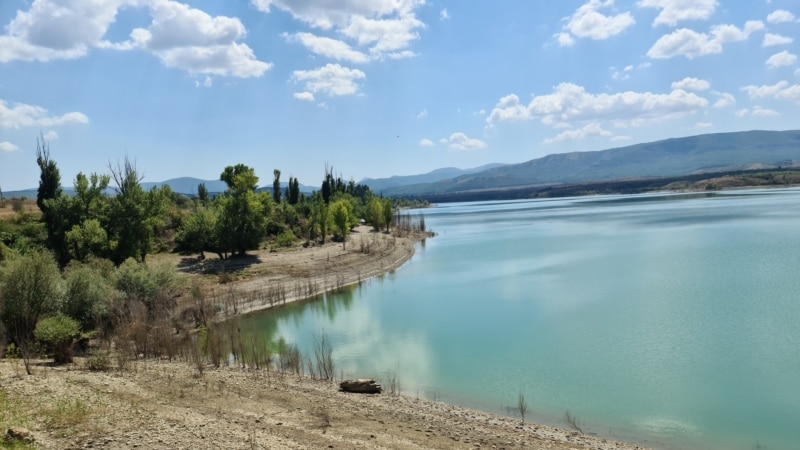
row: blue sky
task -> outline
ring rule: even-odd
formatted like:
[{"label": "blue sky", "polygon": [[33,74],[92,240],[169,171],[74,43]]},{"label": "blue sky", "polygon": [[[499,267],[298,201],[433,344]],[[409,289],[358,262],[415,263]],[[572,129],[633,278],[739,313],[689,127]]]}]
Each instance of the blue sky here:
[{"label": "blue sky", "polygon": [[133,0],[1,0],[0,11],[0,186],[5,191],[34,187],[39,183],[34,151],[37,135],[45,134],[67,187],[79,171],[104,173],[127,155],[150,182],[181,176],[217,179],[224,166],[242,162],[255,168],[263,186],[270,183],[275,168],[307,185],[319,185],[326,163],[347,179],[414,174],[450,166],[469,168],[493,162],[518,163],[553,153],[604,149],[677,136],[756,129],[796,129],[800,102],[800,3],[796,0],[604,0],[572,1],[518,0],[489,1],[363,0],[245,0],[213,1]]}]

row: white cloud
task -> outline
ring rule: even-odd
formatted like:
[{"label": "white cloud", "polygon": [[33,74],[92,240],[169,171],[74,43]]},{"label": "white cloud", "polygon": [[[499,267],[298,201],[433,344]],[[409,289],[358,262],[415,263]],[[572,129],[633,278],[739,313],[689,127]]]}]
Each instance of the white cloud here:
[{"label": "white cloud", "polygon": [[795,84],[791,86],[787,81],[783,80],[773,85],[764,85],[760,86],[750,85],[743,87],[742,90],[748,94],[751,99],[773,98],[774,99],[792,102],[796,104],[800,104],[800,85]]},{"label": "white cloud", "polygon": [[284,33],[286,40],[299,42],[309,49],[312,53],[340,61],[346,61],[356,63],[364,63],[369,61],[369,57],[363,53],[350,47],[346,42],[326,37],[317,36],[311,33],[302,32],[291,35]]},{"label": "white cloud", "polygon": [[655,8],[661,10],[653,22],[653,26],[662,25],[676,26],[680,21],[693,20],[706,20],[713,14],[719,3],[715,0],[640,0],[636,5],[640,7]]},{"label": "white cloud", "polygon": [[416,18],[415,10],[425,4],[425,0],[342,0],[338,1],[322,0],[250,0],[257,9],[268,13],[274,7],[290,13],[296,19],[314,28],[334,31],[341,35],[354,40],[359,46],[369,46],[368,54],[377,59],[390,58],[396,59],[414,56],[414,53],[406,49],[413,41],[419,39],[418,29],[424,28],[425,24]]},{"label": "white cloud", "polygon": [[481,149],[487,147],[486,143],[478,139],[470,138],[463,132],[457,132],[452,134],[448,139],[442,138],[440,142],[448,144],[451,150],[462,151]]},{"label": "white cloud", "polygon": [[423,147],[431,147],[435,146],[434,142],[432,140],[424,138],[420,140],[419,145]]},{"label": "white cloud", "polygon": [[427,109],[423,109],[416,117],[419,119],[423,119],[427,117],[428,115]]},{"label": "white cloud", "polygon": [[109,27],[115,20],[117,11],[123,6],[136,4],[136,0],[114,0],[95,2],[62,2],[54,0],[34,0],[28,11],[18,10],[15,18],[5,27],[8,34],[0,37],[0,63],[14,60],[33,61],[47,61],[55,59],[72,59],[85,56],[90,48],[101,46],[105,35]]},{"label": "white cloud", "polygon": [[633,138],[630,136],[622,135],[618,135],[611,138],[611,141],[625,141],[630,140]]},{"label": "white cloud", "polygon": [[152,20],[149,29],[137,28],[131,32],[131,42],[134,47],[144,49],[158,56],[167,67],[175,67],[192,73],[241,77],[258,77],[271,68],[272,64],[258,60],[248,45],[236,42],[245,36],[246,31],[239,19],[222,16],[212,17],[203,11],[175,1],[165,0],[151,0],[150,9]]},{"label": "white cloud", "polygon": [[691,77],[687,77],[683,79],[683,80],[671,83],[671,87],[673,90],[680,89],[692,91],[701,91],[706,90],[710,88],[710,84],[708,81],[696,78]]},{"label": "white cloud", "polygon": [[49,116],[47,110],[39,106],[16,103],[10,108],[5,100],[0,99],[0,129],[19,129],[25,127],[47,127],[74,124],[87,124],[89,120],[87,116],[79,112],[70,112],[60,116]]},{"label": "white cloud", "polygon": [[440,12],[440,18],[441,20],[445,20],[450,19],[450,17],[449,13],[446,8],[442,8]]},{"label": "white cloud", "polygon": [[293,94],[293,98],[303,101],[313,102],[315,99],[313,93],[309,92],[298,92]]},{"label": "white cloud", "polygon": [[763,44],[761,44],[765,47],[783,45],[789,44],[793,42],[793,38],[771,33],[766,33],[764,37]]},{"label": "white cloud", "polygon": [[714,94],[719,96],[718,100],[713,104],[713,108],[723,108],[735,105],[736,103],[736,99],[732,94],[728,93],[716,92],[715,90]]},{"label": "white cloud", "polygon": [[487,118],[487,124],[505,121],[520,121],[538,119],[546,125],[555,125],[561,123],[590,122],[605,120],[616,120],[620,125],[629,124],[635,125],[644,120],[658,120],[696,112],[708,106],[708,100],[693,93],[678,89],[666,94],[656,94],[649,92],[639,92],[629,91],[610,94],[605,93],[597,94],[587,93],[583,87],[570,83],[562,83],[555,87],[553,93],[534,97],[527,105],[521,103],[519,97],[513,94],[501,98]]},{"label": "white cloud", "polygon": [[777,23],[794,22],[795,18],[794,14],[788,11],[784,10],[775,10],[767,16],[767,21],[770,23]]},{"label": "white cloud", "polygon": [[560,47],[568,47],[574,45],[575,41],[573,37],[568,33],[561,32],[554,35]]},{"label": "white cloud", "polygon": [[311,70],[297,70],[293,72],[292,79],[295,82],[305,82],[305,87],[307,91],[314,93],[323,93],[331,97],[356,94],[360,88],[356,81],[367,77],[362,70],[348,68],[335,64],[327,64],[326,66]]},{"label": "white cloud", "polygon": [[764,24],[759,21],[747,21],[743,30],[733,25],[719,25],[712,27],[710,34],[697,32],[684,28],[676,30],[659,38],[646,54],[652,59],[667,59],[678,56],[684,56],[689,59],[722,52],[724,44],[732,42],[744,41],[754,32],[764,29]]},{"label": "white cloud", "polygon": [[771,109],[763,108],[759,106],[755,106],[751,113],[752,116],[779,116],[780,114],[776,111]]},{"label": "white cloud", "polygon": [[11,143],[6,141],[2,141],[1,143],[0,141],[0,152],[12,152],[18,150],[17,146]]},{"label": "white cloud", "polygon": [[546,144],[558,142],[562,142],[568,140],[574,140],[583,139],[591,137],[604,137],[611,136],[614,134],[604,129],[597,123],[590,123],[580,129],[564,131],[553,138],[544,139],[543,143]]},{"label": "white cloud", "polygon": [[58,135],[56,131],[51,130],[43,134],[43,138],[47,141],[53,141],[57,139],[58,139]]},{"label": "white cloud", "polygon": [[[613,7],[614,0],[590,0],[577,9],[573,15],[569,17],[564,29],[569,32],[573,36],[598,40],[603,40],[621,33],[636,22],[633,17],[629,12],[620,13],[615,15],[604,15],[598,10]],[[556,36],[562,46],[571,45],[571,38],[562,37],[562,33]]]},{"label": "white cloud", "polygon": [[770,68],[777,68],[781,67],[794,65],[797,61],[797,56],[786,51],[782,51],[769,57],[765,64]]},{"label": "white cloud", "polygon": [[[259,61],[247,45],[236,42],[245,36],[246,31],[239,19],[221,16],[213,17],[202,11],[172,0],[129,0],[77,1],[35,0],[28,11],[18,11],[17,15],[7,27],[8,34],[0,37],[0,63],[14,60],[39,61],[85,57],[92,48],[114,49],[122,51],[136,49],[152,52],[168,67],[174,67],[196,73],[242,77],[259,76],[271,68],[271,64]],[[152,20],[148,29],[138,28],[131,31],[130,40],[123,42],[110,42],[104,37],[122,7],[148,7]]]},{"label": "white cloud", "polygon": [[693,129],[696,130],[703,130],[713,128],[713,123],[709,122],[699,122],[694,125]]}]

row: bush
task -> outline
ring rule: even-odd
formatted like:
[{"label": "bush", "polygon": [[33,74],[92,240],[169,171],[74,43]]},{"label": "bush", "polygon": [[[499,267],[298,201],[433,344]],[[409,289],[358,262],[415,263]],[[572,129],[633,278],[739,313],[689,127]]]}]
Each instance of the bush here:
[{"label": "bush", "polygon": [[295,237],[291,231],[287,230],[280,233],[277,237],[276,244],[280,247],[291,247],[294,243]]},{"label": "bush", "polygon": [[110,367],[110,359],[108,353],[103,351],[95,351],[91,353],[86,362],[88,370],[93,371],[108,371]]},{"label": "bush", "polygon": [[87,330],[93,329],[99,324],[109,320],[113,309],[113,302],[116,297],[114,288],[99,272],[87,266],[69,266],[65,276],[65,287],[64,298],[61,308],[61,312],[78,321],[82,329]]},{"label": "bush", "polygon": [[72,346],[74,341],[80,334],[80,327],[77,321],[60,313],[59,315],[41,319],[34,330],[34,334],[37,340],[47,345],[52,347],[54,360],[58,364],[68,363],[72,361]]}]

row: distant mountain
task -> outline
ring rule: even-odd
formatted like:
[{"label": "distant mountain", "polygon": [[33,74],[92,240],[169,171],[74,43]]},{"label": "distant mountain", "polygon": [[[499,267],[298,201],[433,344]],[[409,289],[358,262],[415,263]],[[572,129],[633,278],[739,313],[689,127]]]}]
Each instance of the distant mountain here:
[{"label": "distant mountain", "polygon": [[522,163],[502,166],[479,172],[439,181],[386,188],[383,194],[393,196],[435,194],[528,186],[541,186],[636,178],[676,176],[707,172],[718,172],[734,170],[799,166],[800,162],[800,130],[787,131],[754,131],[710,134],[665,140],[600,151],[554,154]]},{"label": "distant mountain", "polygon": [[[196,196],[199,183],[205,183],[206,188],[210,194],[222,193],[228,188],[224,181],[216,180],[205,180],[189,177],[181,177],[158,182],[142,182],[141,185],[146,192],[156,187],[160,187],[167,184],[174,192],[189,196]],[[36,199],[37,195],[37,188],[23,190],[3,192],[4,198],[19,198],[24,197]],[[309,194],[319,188],[300,184],[299,187],[301,193]],[[63,186],[63,191],[69,195],[72,195],[74,191],[72,186]],[[258,188],[258,192],[266,190],[271,192],[272,186],[271,185]],[[117,192],[110,186],[107,191],[107,195],[113,195]],[[286,181],[281,184],[281,189],[285,190],[288,184]]]},{"label": "distant mountain", "polygon": [[402,186],[431,183],[454,178],[459,176],[472,174],[503,166],[504,164],[495,163],[469,169],[461,169],[453,167],[441,168],[424,174],[403,176],[394,176],[387,178],[371,179],[373,178],[365,178],[358,183],[364,184],[370,187],[374,192],[378,193]]}]

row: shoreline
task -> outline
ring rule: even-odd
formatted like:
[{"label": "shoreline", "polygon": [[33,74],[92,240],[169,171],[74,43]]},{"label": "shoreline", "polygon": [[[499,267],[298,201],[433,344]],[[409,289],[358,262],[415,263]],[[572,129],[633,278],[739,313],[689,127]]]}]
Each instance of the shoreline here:
[{"label": "shoreline", "polygon": [[[257,312],[295,302],[307,300],[392,272],[406,263],[414,256],[417,244],[433,235],[420,232],[399,236],[374,231],[368,226],[358,226],[350,233],[346,248],[342,248],[342,243],[329,241],[323,245],[308,247],[296,247],[274,251],[264,249],[251,253],[246,258],[221,261],[215,259],[202,261],[185,257],[177,269],[199,281],[205,301],[220,308],[216,320],[224,320]],[[193,307],[185,303],[184,308]]]}]

